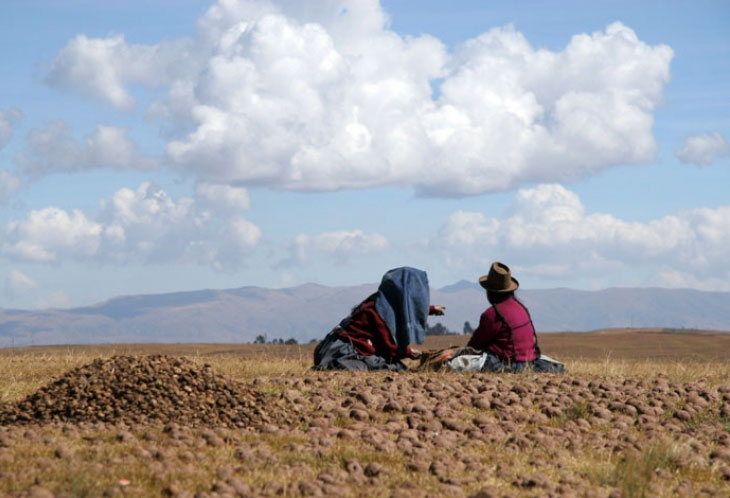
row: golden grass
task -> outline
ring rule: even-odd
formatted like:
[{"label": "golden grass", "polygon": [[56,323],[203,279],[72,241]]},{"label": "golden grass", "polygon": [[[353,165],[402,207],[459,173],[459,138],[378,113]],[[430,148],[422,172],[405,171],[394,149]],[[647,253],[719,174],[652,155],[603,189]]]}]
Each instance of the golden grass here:
[{"label": "golden grass", "polygon": [[[149,442],[141,437],[132,442],[120,441],[114,429],[96,430],[90,426],[67,434],[58,426],[50,426],[5,448],[0,447],[0,495],[18,496],[37,484],[73,496],[158,496],[167,488],[210,492],[212,484],[223,480],[224,469],[246,466],[234,456],[234,447],[228,444],[221,447],[195,446],[182,448],[189,454],[145,456],[163,437],[159,428],[149,428]],[[282,384],[272,379],[298,380],[311,375],[311,346],[193,345],[118,345],[91,347],[28,348],[0,351],[0,403],[18,401],[71,369],[98,359],[121,354],[165,353],[185,356],[198,364],[209,364],[220,374],[242,382],[257,382],[257,389],[274,393],[282,389]],[[546,457],[526,452],[509,454],[513,473],[526,475],[541,474],[557,483],[562,480],[581,479],[601,489],[620,491],[623,497],[670,496],[683,479],[697,483],[696,491],[707,485],[730,491],[721,481],[716,466],[677,467],[676,460],[693,450],[677,442],[658,440],[644,450],[619,455],[604,451],[587,450],[561,451],[558,464],[541,462]],[[343,468],[345,460],[356,459],[364,465],[369,462],[380,463],[389,469],[388,475],[382,478],[380,490],[415,485],[417,490],[437,495],[443,492],[443,485],[429,472],[414,473],[406,468],[407,458],[400,452],[385,455],[359,440],[335,439],[322,455],[300,449],[308,441],[306,435],[244,433],[239,438],[254,451],[260,449],[276,457],[269,465],[265,459],[245,471],[247,483],[258,489],[267,483],[278,482],[284,485],[315,479],[323,469]],[[627,378],[642,379],[651,383],[659,374],[671,382],[684,383],[703,382],[707,387],[730,386],[730,361],[718,359],[644,358],[624,358],[607,355],[599,357],[582,357],[575,355],[564,360],[571,376],[588,380],[607,379],[617,382]],[[486,446],[477,451],[467,447],[463,452],[478,458],[490,471],[476,481],[462,486],[465,493],[473,493],[485,484],[515,496],[538,496],[541,490],[517,489],[494,473],[504,450],[500,445]],[[579,403],[567,410],[563,418],[551,421],[555,426],[590,417],[587,406]],[[448,380],[459,375],[441,372],[405,374]],[[657,489],[656,472],[667,472],[672,476]],[[330,385],[336,391],[345,377],[334,376]],[[708,421],[728,429],[728,420]],[[60,446],[72,456],[58,456]],[[287,493],[298,495],[298,490],[289,487]],[[353,495],[368,494],[365,487],[361,493],[350,491]],[[429,458],[448,453],[436,451]]]},{"label": "golden grass", "polygon": [[566,367],[568,371],[579,375],[594,376],[616,379],[630,377],[651,380],[661,375],[669,381],[681,383],[703,381],[712,387],[720,385],[730,384],[730,360],[711,360],[707,361],[671,359],[623,359],[610,356],[600,359],[591,358],[566,360]]}]

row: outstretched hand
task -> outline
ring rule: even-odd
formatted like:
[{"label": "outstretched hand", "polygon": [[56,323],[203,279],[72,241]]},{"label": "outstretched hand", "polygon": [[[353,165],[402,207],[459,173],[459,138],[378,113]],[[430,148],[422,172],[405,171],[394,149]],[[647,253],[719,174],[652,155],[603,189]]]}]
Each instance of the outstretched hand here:
[{"label": "outstretched hand", "polygon": [[419,359],[422,355],[422,353],[421,351],[414,348],[411,348],[409,358],[415,360]]},{"label": "outstretched hand", "polygon": [[429,309],[429,315],[436,315],[440,316],[445,314],[445,306],[441,305],[431,305]]}]

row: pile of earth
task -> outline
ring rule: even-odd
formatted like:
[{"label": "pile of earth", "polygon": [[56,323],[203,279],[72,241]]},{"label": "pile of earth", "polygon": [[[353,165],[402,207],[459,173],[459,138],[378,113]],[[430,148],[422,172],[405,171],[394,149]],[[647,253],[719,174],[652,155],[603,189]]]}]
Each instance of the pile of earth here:
[{"label": "pile of earth", "polygon": [[281,412],[260,393],[245,385],[216,374],[209,365],[200,366],[185,358],[162,355],[144,356],[115,356],[108,359],[98,359],[89,364],[72,370],[21,401],[0,406],[0,425],[59,422],[94,422],[135,424],[172,422],[189,426],[242,428],[272,422],[271,414]]}]

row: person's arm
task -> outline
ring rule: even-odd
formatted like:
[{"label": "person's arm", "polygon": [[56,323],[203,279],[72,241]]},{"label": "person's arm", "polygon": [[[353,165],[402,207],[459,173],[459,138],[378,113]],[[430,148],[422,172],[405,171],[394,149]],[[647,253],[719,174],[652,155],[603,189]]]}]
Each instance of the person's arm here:
[{"label": "person's arm", "polygon": [[429,315],[437,315],[439,316],[444,315],[445,311],[445,306],[441,305],[430,305],[429,308]]}]

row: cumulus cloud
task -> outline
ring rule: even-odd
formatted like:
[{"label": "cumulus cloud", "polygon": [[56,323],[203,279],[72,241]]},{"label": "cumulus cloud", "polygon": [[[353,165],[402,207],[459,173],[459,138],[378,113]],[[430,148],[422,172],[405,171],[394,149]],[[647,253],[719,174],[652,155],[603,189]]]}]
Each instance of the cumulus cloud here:
[{"label": "cumulus cloud", "polygon": [[21,293],[26,292],[35,288],[38,287],[37,282],[19,270],[15,269],[9,271],[6,277],[5,286],[6,294],[9,298],[13,298]]},{"label": "cumulus cloud", "polygon": [[22,183],[19,177],[15,174],[5,170],[0,170],[0,205],[6,204],[14,193],[20,189]]},{"label": "cumulus cloud", "polygon": [[220,0],[199,19],[196,39],[136,46],[117,36],[103,39],[75,38],[58,54],[48,80],[106,100],[121,108],[132,106],[129,84],[158,85],[168,89],[166,100],[155,103],[150,110],[183,131],[169,141],[165,150],[174,166],[212,184],[257,185],[299,190],[328,190],[401,184],[432,195],[466,195],[509,189],[528,182],[570,181],[614,166],[650,162],[654,157],[653,113],[661,101],[673,53],[669,46],[647,46],[630,28],[618,22],[592,34],[576,34],[560,52],[536,48],[511,26],[490,29],[451,52],[433,36],[403,37],[388,29],[388,18],[377,0],[284,1]]},{"label": "cumulus cloud", "polygon": [[730,290],[728,283],[730,276],[730,270],[724,272],[720,268],[717,276],[709,276],[702,278],[689,272],[672,269],[665,269],[658,274],[658,282],[660,286],[669,288],[696,289],[700,289],[708,291],[726,291]]},{"label": "cumulus cloud", "polygon": [[290,257],[281,263],[280,266],[288,266],[306,262],[312,253],[325,254],[333,257],[336,262],[344,264],[350,257],[372,254],[386,250],[389,244],[387,238],[377,232],[367,233],[359,229],[349,231],[338,231],[321,233],[316,235],[301,234],[297,235],[289,247]]},{"label": "cumulus cloud", "polygon": [[17,108],[5,109],[7,110],[0,109],[0,150],[7,145],[12,137],[14,125],[19,121],[23,114]]},{"label": "cumulus cloud", "polygon": [[60,309],[69,308],[72,306],[73,302],[72,298],[63,290],[56,290],[47,295],[40,298],[35,302],[35,307],[38,309],[46,309],[50,308],[55,309]]},{"label": "cumulus cloud", "polygon": [[80,142],[75,140],[68,124],[62,121],[56,121],[48,124],[46,128],[33,130],[29,133],[25,149],[19,153],[17,160],[23,174],[36,177],[54,173],[78,171],[105,167],[119,169],[151,170],[157,167],[157,160],[141,153],[133,142],[128,138],[126,130],[112,126],[98,125],[92,134],[87,136]]},{"label": "cumulus cloud", "polygon": [[60,259],[70,258],[83,260],[97,253],[99,247],[102,228],[100,224],[88,219],[85,214],[78,210],[74,210],[70,213],[57,207],[50,207],[31,211],[23,221],[12,221],[5,227],[6,239],[2,247],[2,252],[7,256],[20,261],[39,262],[47,263],[56,261]]},{"label": "cumulus cloud", "polygon": [[202,201],[221,209],[233,211],[240,210],[247,210],[250,206],[250,197],[247,189],[242,187],[235,187],[227,185],[221,185],[203,183],[196,185],[196,194]]},{"label": "cumulus cloud", "polygon": [[460,211],[452,214],[431,241],[432,246],[443,253],[445,261],[453,267],[484,269],[493,261],[500,259],[514,262],[524,274],[546,279],[580,275],[609,275],[613,272],[631,272],[631,268],[640,266],[651,270],[650,283],[656,285],[680,282],[679,275],[693,274],[693,283],[721,278],[727,282],[730,275],[730,255],[726,249],[730,243],[730,205],[712,209],[694,209],[644,222],[625,221],[608,214],[587,213],[577,194],[557,184],[544,184],[531,189],[520,190],[509,213],[500,218],[489,217],[482,213]]},{"label": "cumulus cloud", "polygon": [[5,228],[5,240],[0,249],[3,255],[13,260],[46,263],[57,263],[67,261],[94,261],[105,264],[192,262],[222,270],[240,265],[259,243],[261,232],[257,226],[239,214],[225,215],[207,208],[193,198],[183,197],[175,200],[162,189],[150,183],[144,183],[135,190],[124,188],[119,190],[108,200],[101,200],[99,212],[92,216],[77,210],[71,212],[55,207],[32,211],[22,220],[9,222]]},{"label": "cumulus cloud", "polygon": [[698,165],[708,165],[712,164],[717,160],[730,156],[730,146],[723,136],[718,132],[691,135],[687,137],[681,147],[675,151],[676,157],[683,163]]},{"label": "cumulus cloud", "polygon": [[105,39],[89,38],[82,34],[72,39],[54,59],[49,72],[46,76],[46,82],[53,86],[78,92],[84,95],[106,101],[118,108],[128,110],[134,107],[135,102],[125,85],[136,83],[152,86],[157,86],[168,83],[188,67],[180,62],[187,57],[190,41],[185,39],[153,45],[127,44],[123,35],[115,35]]}]

